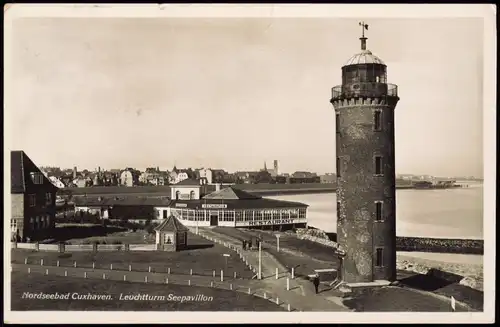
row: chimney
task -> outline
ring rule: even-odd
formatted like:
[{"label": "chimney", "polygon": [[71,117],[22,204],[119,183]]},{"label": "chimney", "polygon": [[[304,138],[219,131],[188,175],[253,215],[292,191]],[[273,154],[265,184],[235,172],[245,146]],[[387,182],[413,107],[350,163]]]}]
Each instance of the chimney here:
[{"label": "chimney", "polygon": [[99,166],[98,168],[98,172],[99,174],[101,170]]},{"label": "chimney", "polygon": [[76,179],[77,173],[77,169],[76,165],[73,169],[73,179]]},{"label": "chimney", "polygon": [[216,190],[214,191],[220,191],[221,185],[222,184],[217,183],[215,184]]}]

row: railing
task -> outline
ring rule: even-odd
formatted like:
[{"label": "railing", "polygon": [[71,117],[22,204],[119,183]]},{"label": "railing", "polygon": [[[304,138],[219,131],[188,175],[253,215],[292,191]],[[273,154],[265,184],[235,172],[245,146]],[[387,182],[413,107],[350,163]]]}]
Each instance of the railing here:
[{"label": "railing", "polygon": [[384,83],[358,83],[356,84],[342,85],[336,86],[332,88],[332,100],[336,100],[355,97],[398,97],[398,86],[394,84]]}]

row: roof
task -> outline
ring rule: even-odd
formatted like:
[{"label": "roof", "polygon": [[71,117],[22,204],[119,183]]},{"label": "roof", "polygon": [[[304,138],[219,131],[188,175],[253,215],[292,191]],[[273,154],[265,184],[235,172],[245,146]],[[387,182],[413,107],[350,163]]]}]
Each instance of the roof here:
[{"label": "roof", "polygon": [[172,187],[183,186],[201,186],[200,181],[196,179],[187,179],[180,181],[180,182],[173,185],[172,186]]},{"label": "roof", "polygon": [[261,199],[262,197],[255,195],[249,193],[232,187],[227,187],[204,196],[203,199],[223,199],[228,200],[257,199]]},{"label": "roof", "polygon": [[122,196],[102,197],[94,196],[90,197],[82,196],[75,196],[74,199],[75,206],[101,207],[118,206],[141,206],[164,207],[168,206],[172,203],[168,197],[163,197],[159,196],[155,197],[131,196]]},{"label": "roof", "polygon": [[230,199],[226,200],[222,199],[204,199],[197,200],[173,200],[170,206],[172,207],[194,209],[200,209],[211,206],[214,210],[219,208],[224,205],[224,209],[266,209],[289,208],[299,208],[308,207],[308,205],[303,203],[270,199],[266,198],[248,199]]},{"label": "roof", "polygon": [[160,232],[186,232],[190,230],[186,227],[173,216],[169,216],[168,218],[164,220],[161,224],[157,226],[154,230]]},{"label": "roof", "polygon": [[[24,151],[11,151],[11,193],[25,193],[28,185],[35,187],[50,187],[56,189],[58,188],[52,184],[52,183],[33,162],[26,154]],[[29,177],[31,173],[38,173],[42,174],[43,178],[43,184],[34,184],[32,180]]]},{"label": "roof", "polygon": [[363,50],[363,51],[357,54],[356,54],[349,59],[344,66],[362,64],[378,64],[385,65],[385,64],[381,59],[374,55],[373,55],[371,51],[367,50]]},{"label": "roof", "polygon": [[23,163],[24,151],[11,151],[11,193],[21,193],[25,191],[25,188]]}]

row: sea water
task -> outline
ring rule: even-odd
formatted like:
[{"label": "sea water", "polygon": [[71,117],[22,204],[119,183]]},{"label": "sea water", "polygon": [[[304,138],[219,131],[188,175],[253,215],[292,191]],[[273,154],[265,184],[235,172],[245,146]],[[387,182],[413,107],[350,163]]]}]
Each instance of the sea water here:
[{"label": "sea water", "polygon": [[[469,183],[469,187],[446,189],[423,190],[403,189],[396,191],[396,230],[397,236],[417,237],[450,238],[483,239],[483,188],[481,183]],[[275,196],[267,198],[300,202],[309,205],[307,213],[308,225],[329,232],[336,232],[336,205],[337,201],[335,193],[323,193],[321,194],[310,194]],[[482,256],[477,256],[454,254],[445,254],[415,253],[414,256],[436,260],[476,262],[482,260]]]}]

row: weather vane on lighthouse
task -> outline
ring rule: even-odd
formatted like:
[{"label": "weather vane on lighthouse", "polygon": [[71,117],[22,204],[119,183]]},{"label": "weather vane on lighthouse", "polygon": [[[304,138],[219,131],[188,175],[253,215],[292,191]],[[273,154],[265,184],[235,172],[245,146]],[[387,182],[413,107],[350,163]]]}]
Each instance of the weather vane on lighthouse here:
[{"label": "weather vane on lighthouse", "polygon": [[366,24],[363,22],[359,22],[359,25],[362,26],[362,37],[360,38],[361,42],[361,48],[362,50],[366,50],[366,42],[367,38],[365,36],[365,30],[368,30],[368,24]]}]

